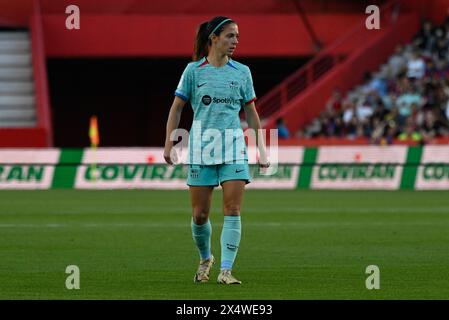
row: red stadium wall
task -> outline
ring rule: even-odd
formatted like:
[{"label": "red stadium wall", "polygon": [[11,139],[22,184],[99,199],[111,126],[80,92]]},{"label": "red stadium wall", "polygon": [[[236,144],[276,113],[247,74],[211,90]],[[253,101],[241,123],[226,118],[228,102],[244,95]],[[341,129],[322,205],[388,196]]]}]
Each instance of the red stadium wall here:
[{"label": "red stadium wall", "polygon": [[15,148],[13,147],[24,148],[35,148],[48,147],[49,145],[47,141],[48,136],[46,129],[39,127],[41,128],[0,128],[0,147]]},{"label": "red stadium wall", "polygon": [[449,15],[449,0],[433,0],[429,1],[419,0],[408,0],[404,2],[405,6],[412,10],[421,14],[422,18],[426,18],[432,20],[436,24],[441,24],[445,17]]},{"label": "red stadium wall", "polygon": [[[70,0],[0,0],[0,18],[13,24],[27,26],[34,2],[39,2],[43,16],[46,50],[48,57],[117,56],[190,56],[195,30],[199,23],[215,15],[228,15],[238,21],[241,27],[242,44],[237,53],[242,56],[307,56],[315,53],[311,39],[293,1],[273,0],[230,0],[221,2],[197,0],[182,1],[176,0],[79,0],[75,3]],[[338,0],[302,0],[300,2],[317,37],[324,45],[328,44],[351,28],[356,21],[364,15],[364,4],[357,0],[348,0],[343,2]],[[79,5],[81,13],[81,29],[68,31],[65,27],[66,7],[72,4]],[[374,0],[374,4],[386,2],[382,0]]]},{"label": "red stadium wall", "polygon": [[[52,15],[48,14],[43,16],[46,53],[50,57],[115,56],[167,56],[186,57],[192,54],[195,32],[199,23],[211,17],[204,15],[174,16],[122,15],[81,15],[80,30],[69,30],[64,27],[66,15]],[[237,51],[237,56],[253,57],[258,56],[306,56],[314,53],[313,44],[300,18],[296,15],[234,15],[233,17],[239,24],[241,36],[241,43]],[[350,29],[356,22],[360,21],[361,16],[357,14],[323,15],[317,14],[309,18],[319,39],[325,44],[329,44],[336,38]],[[327,27],[332,24],[332,28]]]},{"label": "red stadium wall", "polygon": [[7,0],[0,0],[0,24],[8,26],[17,26],[28,27],[29,19],[33,11],[33,0],[19,0],[15,1]]},{"label": "red stadium wall", "polygon": [[[200,14],[215,15],[219,15],[231,13],[236,14],[286,14],[295,12],[297,9],[293,1],[279,0],[229,0],[225,1],[199,0],[99,0],[40,0],[43,12],[49,14],[59,14],[63,13],[68,5],[76,4],[81,8],[84,13],[93,14],[137,14],[164,15],[168,14],[183,15]],[[303,9],[308,13],[358,13],[363,12],[368,2],[357,0],[301,0],[300,3]],[[1,16],[24,26],[27,26],[27,19],[32,11],[32,2],[35,0],[0,0],[0,8]],[[368,4],[382,4],[387,0],[370,0]]]}]

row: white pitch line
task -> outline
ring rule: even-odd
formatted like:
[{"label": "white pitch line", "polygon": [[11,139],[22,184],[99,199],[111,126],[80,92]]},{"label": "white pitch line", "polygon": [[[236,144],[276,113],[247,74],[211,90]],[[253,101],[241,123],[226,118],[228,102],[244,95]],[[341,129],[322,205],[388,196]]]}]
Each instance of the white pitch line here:
[{"label": "white pitch line", "polygon": [[[291,228],[315,228],[338,227],[380,227],[395,226],[399,227],[404,226],[444,226],[441,221],[427,222],[429,221],[421,222],[412,221],[414,222],[401,221],[393,222],[372,222],[368,221],[364,222],[294,222],[289,221],[284,223],[280,222],[243,222],[243,227],[268,227]],[[55,223],[47,224],[4,224],[0,224],[0,228],[106,228],[110,227],[115,228],[171,228],[189,228],[191,224],[167,223],[166,224],[160,223],[97,223],[73,224],[67,223],[59,224]],[[213,226],[221,227],[223,223],[213,223]]]},{"label": "white pitch line", "polygon": [[[449,206],[447,207],[387,207],[365,208],[350,208],[344,207],[340,208],[336,207],[323,208],[309,207],[281,207],[269,209],[267,208],[261,208],[255,209],[250,207],[242,209],[242,214],[246,213],[288,213],[305,214],[309,213],[318,214],[340,214],[344,213],[357,214],[388,214],[392,213],[407,214],[423,213],[430,214],[435,213],[440,214],[449,214]],[[0,216],[5,215],[52,215],[56,216],[71,215],[132,215],[173,214],[185,214],[190,215],[192,209],[188,208],[177,208],[169,207],[159,211],[154,211],[150,208],[132,212],[126,212],[125,208],[121,209],[101,212],[81,212],[77,211],[41,212],[35,213],[17,212],[9,213],[0,211]],[[221,213],[221,209],[215,210],[211,209],[211,213]]]}]

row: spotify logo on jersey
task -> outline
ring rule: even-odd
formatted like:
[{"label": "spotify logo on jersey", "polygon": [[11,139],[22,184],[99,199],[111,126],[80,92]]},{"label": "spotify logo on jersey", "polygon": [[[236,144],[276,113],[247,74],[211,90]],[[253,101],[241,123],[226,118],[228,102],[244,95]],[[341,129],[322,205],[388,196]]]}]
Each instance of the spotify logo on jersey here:
[{"label": "spotify logo on jersey", "polygon": [[208,95],[206,95],[202,97],[202,103],[207,106],[208,105],[212,104],[210,103],[219,104],[225,104],[230,105],[239,104],[239,100],[232,98],[226,97],[228,98],[220,98],[214,97],[212,98]]},{"label": "spotify logo on jersey", "polygon": [[205,105],[209,105],[211,103],[212,99],[209,95],[206,95],[202,97],[202,103]]}]

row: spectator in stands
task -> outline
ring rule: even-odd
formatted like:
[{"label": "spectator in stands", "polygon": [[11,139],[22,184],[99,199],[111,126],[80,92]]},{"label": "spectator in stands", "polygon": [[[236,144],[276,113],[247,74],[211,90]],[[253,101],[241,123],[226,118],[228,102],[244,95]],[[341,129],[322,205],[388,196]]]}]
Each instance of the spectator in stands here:
[{"label": "spectator in stands", "polygon": [[412,80],[418,79],[422,79],[424,77],[425,71],[425,63],[423,59],[418,51],[414,51],[412,57],[412,59],[408,62],[407,67],[407,77]]},{"label": "spectator in stands", "polygon": [[397,107],[398,105],[400,115],[405,118],[411,115],[411,106],[414,104],[418,106],[419,107],[423,104],[423,100],[421,96],[417,91],[416,87],[413,85],[411,86],[410,86],[408,90],[398,97],[397,102]]},{"label": "spectator in stands", "polygon": [[435,116],[437,120],[436,120],[440,129],[439,134],[440,136],[449,137],[449,122],[446,116],[446,111],[444,108],[444,104],[442,104],[442,108],[435,108],[434,110]]},{"label": "spectator in stands", "polygon": [[426,107],[431,108],[438,106],[444,99],[444,91],[439,79],[437,75],[436,74],[431,78],[426,78],[426,80],[424,84],[423,94],[426,99],[425,103]]},{"label": "spectator in stands", "polygon": [[390,91],[388,95],[387,95],[382,98],[382,102],[387,110],[391,110],[393,106],[397,105],[396,104],[397,98],[396,94],[392,91]]},{"label": "spectator in stands", "polygon": [[373,90],[371,83],[373,79],[373,76],[371,72],[365,72],[364,76],[363,77],[363,84],[361,90],[362,94],[366,96],[372,92]]},{"label": "spectator in stands", "polygon": [[391,110],[385,117],[385,120],[387,124],[394,127],[398,126],[402,126],[405,120],[400,116],[398,107],[394,106]]},{"label": "spectator in stands", "polygon": [[319,118],[314,118],[309,126],[307,126],[305,133],[305,137],[308,138],[313,138],[319,136],[319,134],[321,131],[321,122]]},{"label": "spectator in stands", "polygon": [[334,136],[338,137],[342,137],[344,134],[344,125],[341,117],[336,117],[335,119],[334,117],[333,134]]},{"label": "spectator in stands", "polygon": [[352,119],[356,114],[356,108],[354,103],[349,101],[346,101],[343,105],[343,110],[342,119],[344,124],[347,125]]},{"label": "spectator in stands", "polygon": [[339,116],[335,116],[325,113],[320,117],[321,123],[321,130],[320,135],[324,137],[341,136],[343,131],[343,124],[340,117]]},{"label": "spectator in stands", "polygon": [[437,79],[447,79],[449,76],[449,58],[447,59],[439,60],[436,62],[437,68]]},{"label": "spectator in stands", "polygon": [[421,28],[415,37],[413,43],[421,50],[427,55],[430,54],[431,51],[433,47],[435,40],[432,23],[428,20],[425,20],[422,24]]},{"label": "spectator in stands", "polygon": [[[368,85],[371,91],[371,97],[380,96],[378,97],[383,97],[387,95],[388,91],[388,87],[387,80],[381,75],[378,76],[373,78],[372,79]],[[374,93],[376,94],[374,96],[373,92]]]},{"label": "spectator in stands", "polygon": [[405,57],[404,56],[404,51],[403,46],[399,45],[395,47],[395,53],[391,56],[388,62],[389,67],[391,72],[391,76],[397,76],[403,74],[406,70],[407,66],[407,62]]},{"label": "spectator in stands", "polygon": [[448,123],[444,117],[438,109],[433,109],[426,112],[424,118],[424,122],[421,128],[421,133],[426,143],[430,142],[433,138],[438,137],[445,136],[449,136],[449,128]]},{"label": "spectator in stands", "polygon": [[439,72],[440,79],[449,79],[449,58],[446,60],[444,60],[440,61],[439,68],[440,66],[440,74]]},{"label": "spectator in stands", "polygon": [[360,133],[358,120],[354,114],[348,123],[347,122],[345,126],[346,136],[347,138],[352,139],[356,137]]},{"label": "spectator in stands", "polygon": [[393,125],[388,125],[385,132],[384,137],[381,142],[382,145],[386,144],[389,145],[393,144],[393,142],[397,135],[398,131],[398,127]]},{"label": "spectator in stands", "polygon": [[373,109],[371,106],[370,102],[367,100],[366,100],[356,108],[356,116],[359,121],[364,124],[365,124],[372,115],[373,113]]},{"label": "spectator in stands", "polygon": [[373,113],[371,117],[371,125],[374,118],[380,119],[378,120],[383,121],[388,113],[388,110],[386,110],[385,106],[382,100],[378,101]]},{"label": "spectator in stands", "polygon": [[423,108],[419,108],[416,104],[412,104],[411,107],[411,115],[406,119],[405,123],[407,126],[408,122],[406,121],[410,121],[414,124],[412,125],[420,126],[423,124],[424,120],[424,115]]},{"label": "spectator in stands", "polygon": [[435,60],[444,60],[448,58],[448,42],[446,38],[442,37],[437,39],[434,49],[432,50],[433,56]]},{"label": "spectator in stands", "polygon": [[401,95],[408,90],[409,90],[411,81],[406,77],[408,76],[405,75],[401,77],[399,77],[394,81],[393,82],[390,87],[390,94],[393,94],[396,98]]},{"label": "spectator in stands", "polygon": [[288,139],[290,136],[289,131],[285,124],[283,119],[282,118],[278,118],[280,119],[277,119],[276,124],[277,124],[278,136],[280,139]]},{"label": "spectator in stands", "polygon": [[417,109],[413,111],[411,116],[410,117],[415,125],[419,128],[424,124],[424,117],[425,113],[424,108],[420,108],[422,109]]},{"label": "spectator in stands", "polygon": [[329,112],[337,112],[337,113],[341,112],[342,108],[342,102],[343,104],[342,96],[341,92],[339,88],[335,88],[331,96],[327,102],[326,105],[326,110]]},{"label": "spectator in stands", "polygon": [[380,123],[378,127],[374,130],[372,135],[369,141],[373,144],[385,145],[389,145],[393,144],[393,142],[397,135],[397,127],[394,125],[390,124]]},{"label": "spectator in stands", "polygon": [[406,124],[404,131],[398,135],[398,140],[402,141],[406,141],[408,140],[417,142],[421,143],[423,139],[422,135],[420,133],[416,128],[412,120],[412,118],[408,118]]},{"label": "spectator in stands", "polygon": [[321,116],[320,115],[321,129],[319,136],[324,137],[332,136],[333,130],[332,126],[332,122],[327,113],[323,112]]},{"label": "spectator in stands", "polygon": [[433,59],[430,59],[426,61],[426,65],[425,76],[426,81],[430,81],[430,79],[432,79],[434,75],[438,73],[438,70]]},{"label": "spectator in stands", "polygon": [[382,138],[384,134],[385,126],[385,122],[376,117],[374,117],[372,123],[372,129],[370,133],[370,143],[373,144],[380,144]]},{"label": "spectator in stands", "polygon": [[425,143],[429,143],[433,140],[432,139],[439,135],[439,129],[440,129],[436,120],[433,111],[428,111],[430,112],[426,112],[423,125],[421,127],[420,132],[422,136]]}]

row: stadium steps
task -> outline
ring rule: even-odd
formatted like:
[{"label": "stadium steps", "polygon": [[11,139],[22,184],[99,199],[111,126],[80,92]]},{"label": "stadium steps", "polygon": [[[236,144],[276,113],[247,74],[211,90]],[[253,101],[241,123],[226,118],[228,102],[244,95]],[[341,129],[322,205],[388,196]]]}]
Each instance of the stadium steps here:
[{"label": "stadium steps", "polygon": [[30,80],[31,82],[32,78],[32,72],[31,68],[23,67],[2,67],[4,68],[0,68],[0,81],[9,80],[13,81],[22,80],[26,81]]},{"label": "stadium steps", "polygon": [[19,40],[14,40],[0,39],[0,54],[20,53],[25,51],[29,51],[30,49],[30,42],[26,40],[21,39]]},{"label": "stadium steps", "polygon": [[17,53],[6,53],[4,54],[0,54],[0,67],[13,67],[17,66],[18,67],[25,67],[31,64],[31,55],[29,54]]},{"label": "stadium steps", "polygon": [[0,110],[5,107],[8,106],[16,106],[16,107],[25,105],[34,107],[35,103],[35,99],[34,96],[26,95],[19,96],[15,95],[11,95],[1,94],[0,97]]},{"label": "stadium steps", "polygon": [[23,40],[29,40],[29,33],[26,31],[1,31],[0,34],[0,40],[10,40],[14,41]]},{"label": "stadium steps", "polygon": [[0,128],[27,128],[36,126],[36,110],[34,92],[34,84],[32,75],[31,44],[28,32],[20,31],[0,31]]},{"label": "stadium steps", "polygon": [[7,109],[1,110],[0,119],[3,121],[9,120],[16,121],[24,120],[25,121],[34,121],[35,119],[35,114],[33,109],[27,108],[23,108],[17,109]]},{"label": "stadium steps", "polygon": [[35,126],[35,122],[34,120],[30,121],[24,120],[16,121],[18,120],[5,119],[7,120],[0,119],[0,128],[34,128]]},{"label": "stadium steps", "polygon": [[26,94],[33,93],[34,88],[33,87],[33,83],[30,81],[23,81],[19,82],[17,81],[11,82],[3,80],[0,80],[0,95],[1,93],[22,94]]}]

